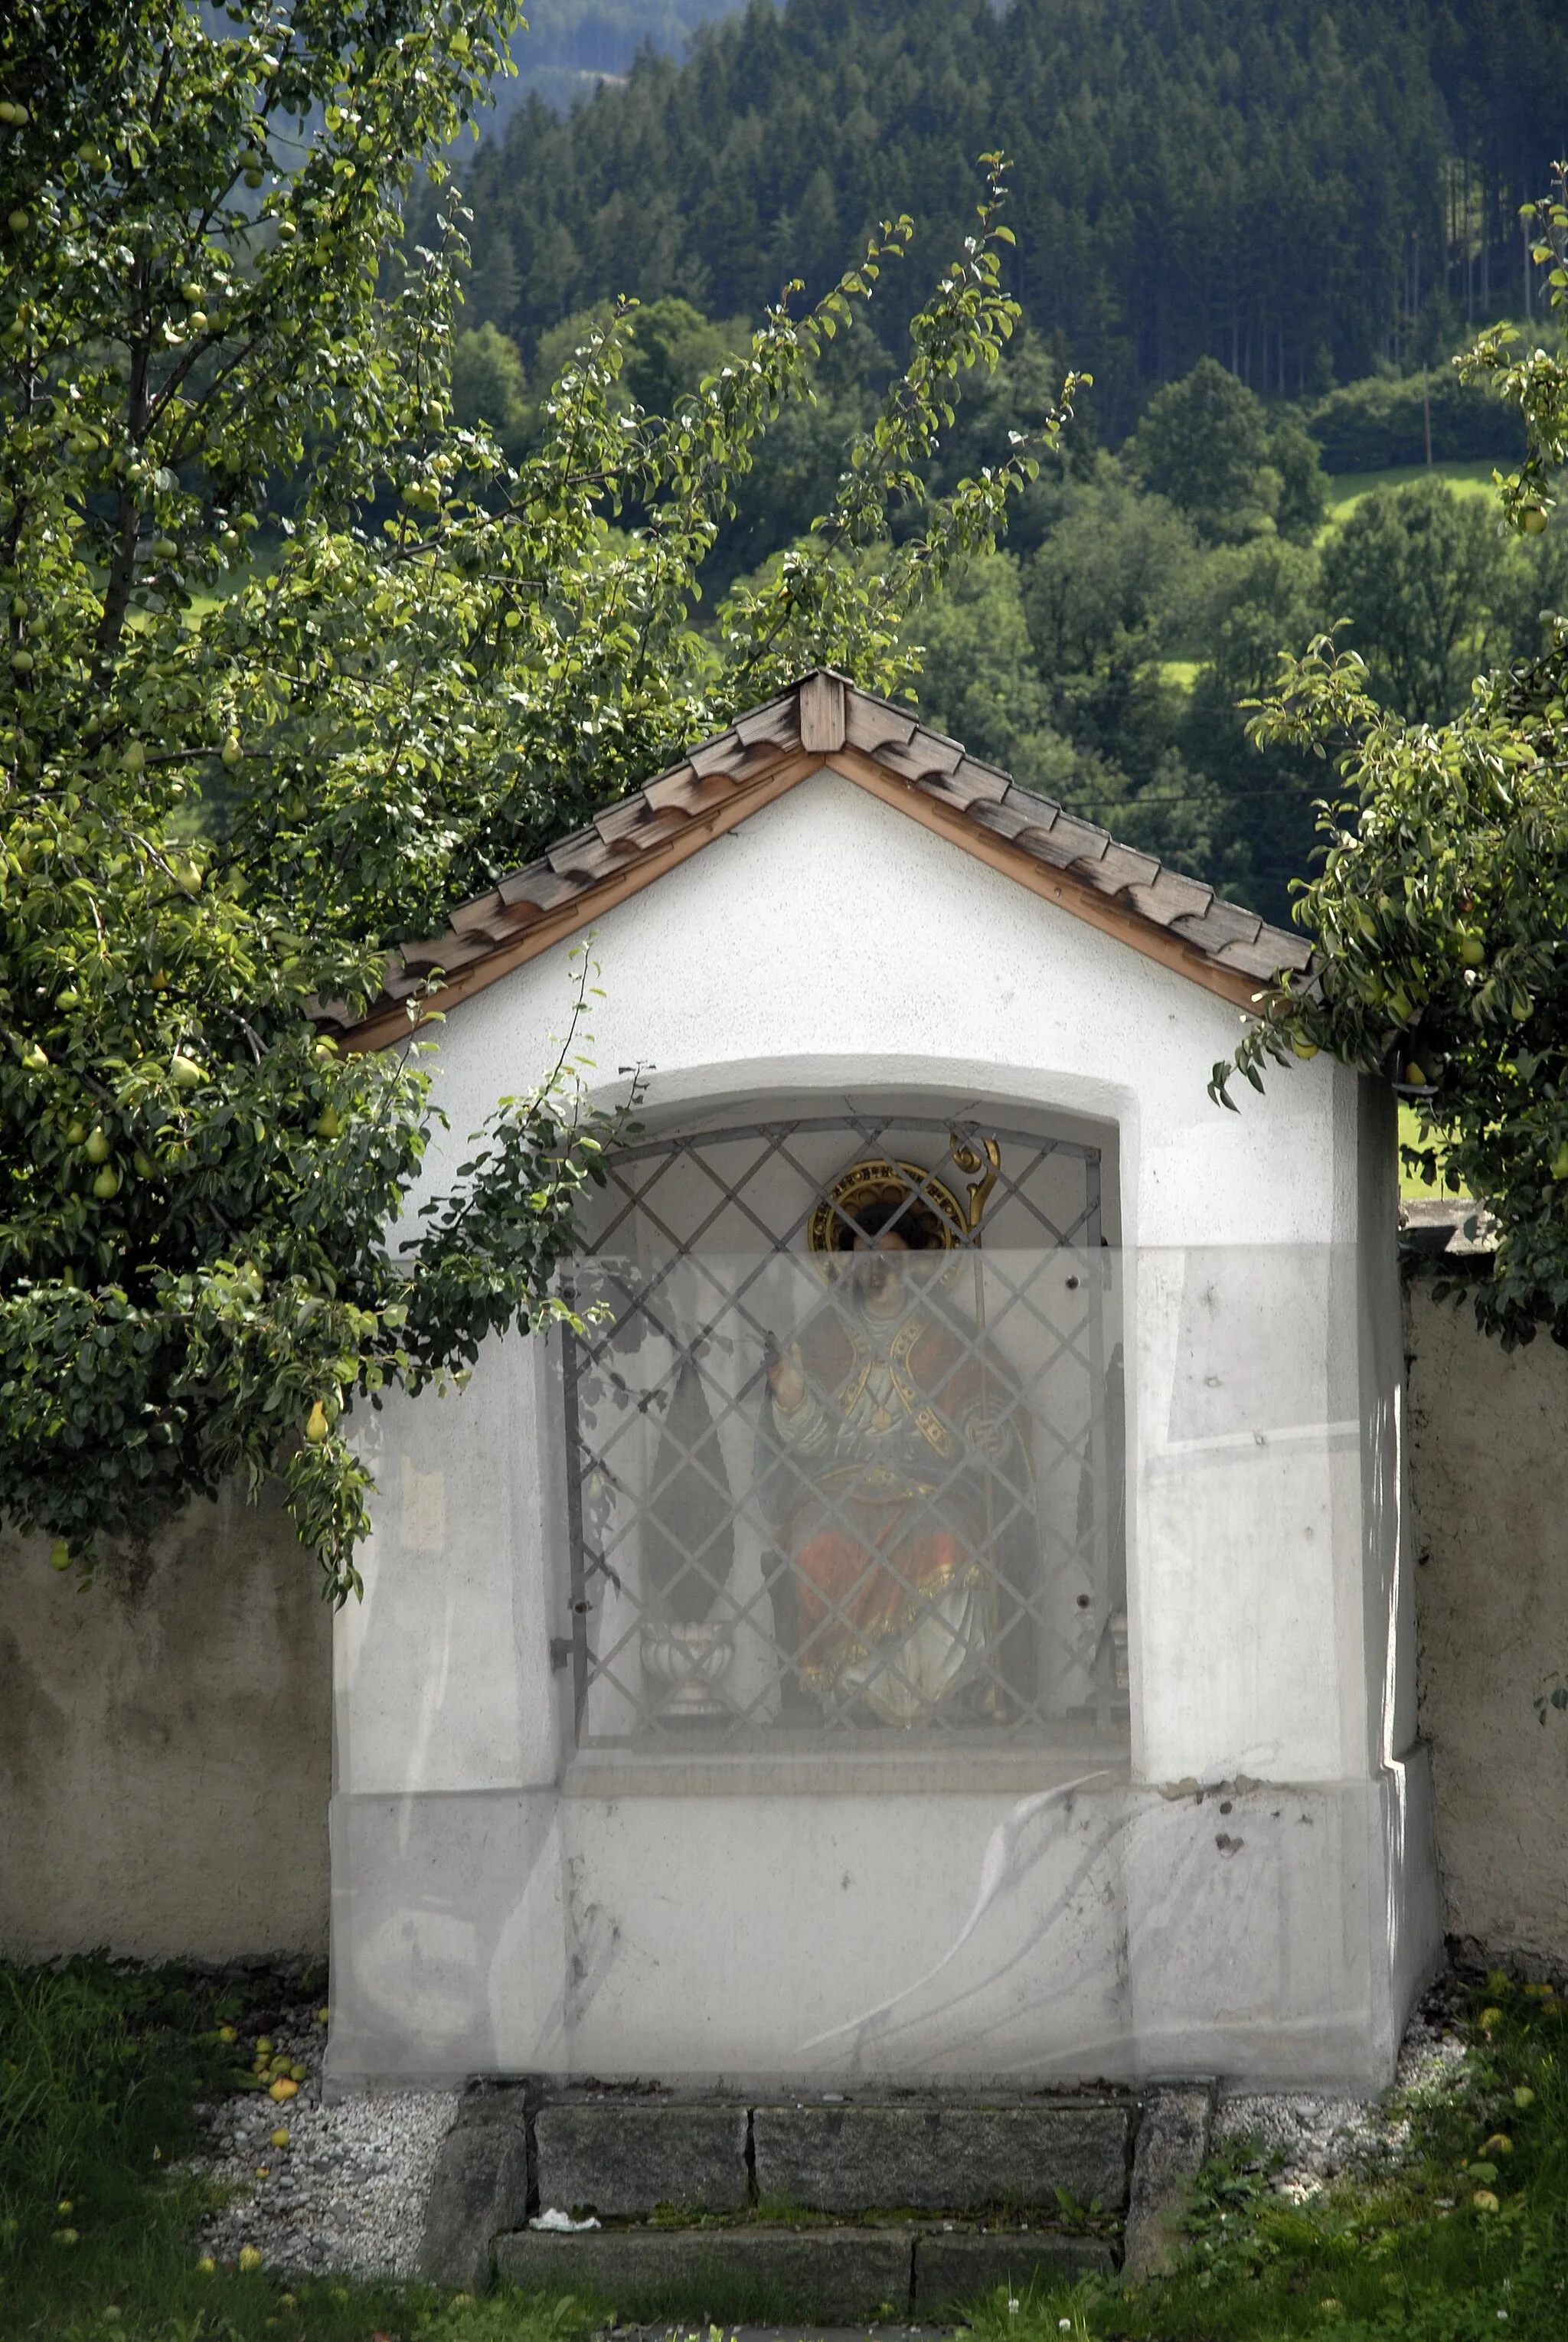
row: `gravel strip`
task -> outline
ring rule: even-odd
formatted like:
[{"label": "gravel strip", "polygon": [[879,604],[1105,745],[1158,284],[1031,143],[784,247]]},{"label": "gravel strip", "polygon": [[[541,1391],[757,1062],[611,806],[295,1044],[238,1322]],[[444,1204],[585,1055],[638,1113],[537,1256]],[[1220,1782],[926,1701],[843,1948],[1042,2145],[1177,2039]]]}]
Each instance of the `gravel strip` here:
[{"label": "gravel strip", "polygon": [[[203,2176],[242,2191],[202,2225],[199,2252],[232,2263],[246,2245],[260,2249],[265,2266],[290,2273],[405,2278],[414,2274],[430,2183],[440,2144],[455,2118],[455,2093],[423,2091],[357,2098],[329,2107],[321,2105],[320,2067],[326,2035],[315,2008],[290,2003],[241,2036],[247,2048],[260,2033],[294,2064],[308,2069],[295,2096],[280,2106],[265,2091],[244,2091],[206,2110],[210,2145],[201,2162]],[[287,2144],[275,2147],[271,2134],[286,2129]]]},{"label": "gravel strip", "polygon": [[1303,2094],[1242,2094],[1222,2099],[1215,2114],[1214,2140],[1256,2138],[1269,2156],[1281,2155],[1283,2161],[1270,2181],[1274,2192],[1300,2200],[1321,2190],[1326,2183],[1383,2143],[1374,2107],[1353,2099]]},{"label": "gravel strip", "polygon": [[[1409,2119],[1376,2102],[1309,2093],[1236,2094],[1220,2099],[1213,2126],[1215,2141],[1256,2137],[1269,2155],[1283,2158],[1270,2180],[1273,2191],[1299,2203],[1317,2194],[1336,2177],[1378,2159],[1399,2159],[1409,2139]],[[1403,2037],[1393,2087],[1402,2097],[1418,2097],[1444,2087],[1465,2056],[1465,2045],[1455,2022],[1455,1980],[1446,1976],[1433,1986],[1420,2002]]]},{"label": "gravel strip", "polygon": [[[258,2035],[271,2041],[272,2054],[307,2072],[295,2095],[281,2106],[264,2091],[239,2093],[205,2110],[210,2145],[199,2166],[204,2176],[237,2191],[231,2203],[203,2223],[199,2251],[232,2264],[247,2245],[260,2249],[265,2264],[282,2272],[404,2279],[414,2275],[434,2165],[459,2104],[454,2092],[422,2091],[355,2098],[326,2107],[321,2105],[320,2068],[326,2036],[317,2008],[285,1993],[282,2002],[245,2027],[243,2044],[253,2052]],[[1256,2138],[1268,2155],[1283,2157],[1270,2182],[1275,2192],[1299,2202],[1315,2195],[1341,2173],[1401,2154],[1409,2132],[1405,2117],[1371,2102],[1310,2092],[1224,2096],[1215,2110],[1215,2140]],[[1424,1997],[1404,2036],[1395,2088],[1405,2099],[1443,2088],[1466,2053],[1454,2019],[1457,1999],[1454,1980],[1444,1977]],[[277,2129],[287,2130],[286,2145],[271,2144]]]}]

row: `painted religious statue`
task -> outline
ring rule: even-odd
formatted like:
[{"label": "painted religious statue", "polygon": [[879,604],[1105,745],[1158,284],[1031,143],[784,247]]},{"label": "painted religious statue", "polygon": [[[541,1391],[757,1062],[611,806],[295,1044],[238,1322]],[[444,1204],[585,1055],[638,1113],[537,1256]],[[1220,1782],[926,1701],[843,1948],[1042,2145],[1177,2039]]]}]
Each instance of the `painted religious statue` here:
[{"label": "painted religious statue", "polygon": [[783,1351],[770,1345],[759,1445],[759,1491],[778,1549],[774,1622],[798,1676],[831,1715],[894,1726],[931,1720],[999,1724],[1034,1698],[1041,1559],[1030,1463],[1030,1429],[1014,1376],[964,1298],[970,1271],[953,1249],[963,1241],[966,1217],[950,1190],[917,1166],[856,1164],[837,1181],[811,1224],[813,1248],[838,1256],[828,1295]]}]

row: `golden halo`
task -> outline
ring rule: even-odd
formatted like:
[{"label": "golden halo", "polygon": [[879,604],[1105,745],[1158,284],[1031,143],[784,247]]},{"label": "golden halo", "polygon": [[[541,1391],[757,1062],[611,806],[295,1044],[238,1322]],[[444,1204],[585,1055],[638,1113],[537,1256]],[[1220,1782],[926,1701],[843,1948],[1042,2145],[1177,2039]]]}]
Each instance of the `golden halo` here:
[{"label": "golden halo", "polygon": [[864,1213],[875,1206],[901,1206],[900,1224],[927,1249],[958,1249],[965,1224],[964,1212],[951,1189],[919,1164],[869,1157],[850,1166],[834,1180],[810,1215],[807,1230],[809,1249],[815,1255],[854,1250],[857,1224]]}]

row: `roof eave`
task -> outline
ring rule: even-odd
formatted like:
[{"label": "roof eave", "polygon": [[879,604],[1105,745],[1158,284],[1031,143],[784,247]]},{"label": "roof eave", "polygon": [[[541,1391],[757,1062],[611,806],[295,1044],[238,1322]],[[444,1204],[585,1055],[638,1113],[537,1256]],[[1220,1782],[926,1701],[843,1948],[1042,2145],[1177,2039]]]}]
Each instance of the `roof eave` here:
[{"label": "roof eave", "polygon": [[444,936],[393,954],[383,999],[357,1021],[328,1006],[320,1013],[354,1051],[388,1046],[606,914],[816,771],[829,768],[1047,900],[1247,1012],[1258,1013],[1280,967],[1300,976],[1309,964],[1305,945],[1052,802],[1036,796],[912,716],[823,668],[754,711],[597,816],[591,828],[557,843],[546,856],[454,911]]}]

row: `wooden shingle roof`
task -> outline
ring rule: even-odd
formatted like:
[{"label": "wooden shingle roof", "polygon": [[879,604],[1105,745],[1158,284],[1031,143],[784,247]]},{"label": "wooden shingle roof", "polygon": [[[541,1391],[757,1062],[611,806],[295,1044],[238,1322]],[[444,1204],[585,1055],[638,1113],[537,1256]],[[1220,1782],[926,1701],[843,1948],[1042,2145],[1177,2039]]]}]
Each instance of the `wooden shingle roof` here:
[{"label": "wooden shingle roof", "polygon": [[352,1048],[377,1047],[409,1035],[411,1005],[442,1012],[580,929],[816,770],[832,769],[1044,896],[1244,1008],[1279,975],[1306,970],[1311,947],[1300,936],[1277,928],[1031,790],[897,707],[821,669],[708,740],[533,863],[458,907],[439,936],[399,946],[390,956],[383,995],[359,1020],[327,1004],[318,1014]]}]

